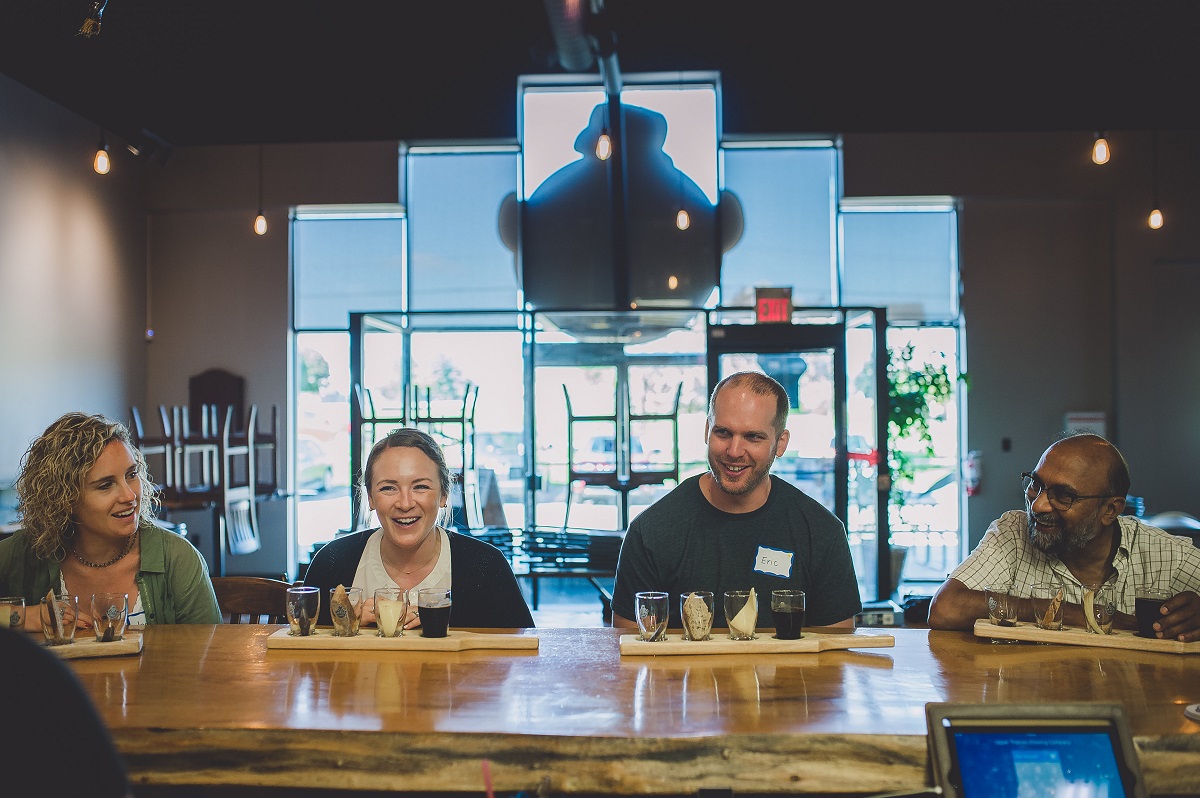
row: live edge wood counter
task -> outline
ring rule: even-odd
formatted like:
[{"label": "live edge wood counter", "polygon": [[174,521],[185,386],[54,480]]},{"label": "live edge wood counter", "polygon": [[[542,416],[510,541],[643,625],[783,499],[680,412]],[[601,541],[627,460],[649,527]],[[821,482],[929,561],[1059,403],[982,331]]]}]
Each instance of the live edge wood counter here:
[{"label": "live edge wood counter", "polygon": [[1200,700],[1200,657],[1079,647],[993,644],[966,634],[899,629],[894,648],[764,656],[619,657],[617,629],[541,629],[538,651],[403,652],[266,650],[266,639],[278,626],[148,626],[141,655],[70,661],[110,728],[135,784],[324,787],[340,790],[482,791],[481,759],[489,759],[495,790],[535,789],[546,777],[554,793],[675,794],[730,787],[740,793],[868,793],[915,789],[926,783],[925,702],[999,702],[1116,701],[1127,710],[1151,793],[1158,795],[1200,793],[1200,726],[1183,717],[1183,705]]}]

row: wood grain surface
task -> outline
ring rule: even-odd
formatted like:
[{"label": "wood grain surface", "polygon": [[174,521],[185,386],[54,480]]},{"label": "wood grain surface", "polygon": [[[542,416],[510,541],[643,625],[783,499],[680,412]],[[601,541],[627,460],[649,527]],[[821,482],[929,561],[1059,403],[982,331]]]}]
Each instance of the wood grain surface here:
[{"label": "wood grain surface", "polygon": [[445,638],[428,638],[421,636],[419,630],[411,630],[400,637],[386,638],[378,636],[373,629],[362,629],[359,635],[352,637],[337,637],[332,634],[332,629],[319,629],[316,634],[305,636],[292,636],[286,627],[267,637],[266,648],[277,649],[341,650],[444,651],[487,650],[537,650],[540,642],[535,634],[502,634],[449,630]]},{"label": "wood grain surface", "polygon": [[1088,647],[990,643],[971,634],[895,628],[893,648],[770,655],[738,654],[623,658],[619,652],[620,629],[537,629],[538,651],[267,650],[267,640],[281,625],[148,626],[142,655],[69,661],[108,725],[136,784],[368,790],[482,792],[481,760],[488,759],[497,791],[550,789],[551,793],[693,794],[700,789],[730,789],[738,793],[866,794],[918,789],[926,783],[925,702],[1000,702],[1114,701],[1124,705],[1151,794],[1200,794],[1200,725],[1183,717],[1182,706],[1199,700],[1200,657]]},{"label": "wood grain surface", "polygon": [[1064,628],[1060,630],[1048,630],[1039,628],[1033,623],[1019,623],[1011,628],[993,624],[987,619],[977,619],[974,628],[974,635],[984,638],[1064,645],[1082,646],[1177,654],[1200,654],[1200,642],[1183,643],[1176,640],[1140,637],[1134,631],[1117,629],[1106,635],[1091,633],[1079,628]]},{"label": "wood grain surface", "polygon": [[732,640],[724,630],[712,634],[708,640],[698,641],[685,640],[681,633],[668,633],[664,640],[651,642],[641,640],[636,634],[624,634],[620,636],[619,649],[622,656],[702,656],[716,654],[749,655],[803,653],[813,653],[832,650],[893,647],[896,639],[889,634],[860,631],[854,634],[823,634],[808,632],[802,638],[795,640],[779,640],[768,631],[760,632],[753,640]]}]

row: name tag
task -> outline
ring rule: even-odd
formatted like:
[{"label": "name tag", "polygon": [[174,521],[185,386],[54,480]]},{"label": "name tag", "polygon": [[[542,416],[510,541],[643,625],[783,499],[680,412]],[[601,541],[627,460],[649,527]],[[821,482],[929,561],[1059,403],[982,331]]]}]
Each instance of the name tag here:
[{"label": "name tag", "polygon": [[760,573],[778,577],[787,578],[791,576],[794,553],[759,545],[753,570]]}]

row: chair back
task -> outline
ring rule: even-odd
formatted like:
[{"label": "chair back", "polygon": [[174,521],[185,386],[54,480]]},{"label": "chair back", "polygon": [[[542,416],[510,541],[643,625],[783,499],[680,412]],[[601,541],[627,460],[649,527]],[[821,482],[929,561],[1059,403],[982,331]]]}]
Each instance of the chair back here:
[{"label": "chair back", "polygon": [[[220,451],[222,463],[220,491],[223,505],[223,520],[228,548],[231,554],[240,555],[253,553],[262,549],[256,510],[256,462],[255,439],[257,420],[257,406],[252,404],[248,418],[245,435],[235,438],[233,407],[227,407],[221,433]],[[244,476],[235,468],[235,458],[244,464]]]},{"label": "chair back", "polygon": [[244,576],[215,576],[211,579],[224,622],[234,624],[287,624],[286,611],[287,590],[292,584],[279,579]]},{"label": "chair back", "polygon": [[[130,408],[132,424],[130,429],[134,446],[140,450],[147,462],[147,468],[159,489],[168,491],[173,488],[175,479],[174,470],[174,463],[176,456],[174,442],[170,434],[169,426],[164,426],[162,434],[148,434],[138,406],[134,405]],[[159,468],[157,458],[161,458],[161,468]]]},{"label": "chair back", "polygon": [[365,421],[373,421],[376,417],[376,413],[370,389],[366,388],[359,383],[355,383],[354,389],[359,406],[360,413]]},{"label": "chair back", "polygon": [[203,407],[210,405],[215,407],[218,421],[227,407],[234,407],[234,417],[239,425],[245,420],[245,378],[219,368],[211,368],[188,379],[188,403],[192,414],[198,417],[204,413]]}]

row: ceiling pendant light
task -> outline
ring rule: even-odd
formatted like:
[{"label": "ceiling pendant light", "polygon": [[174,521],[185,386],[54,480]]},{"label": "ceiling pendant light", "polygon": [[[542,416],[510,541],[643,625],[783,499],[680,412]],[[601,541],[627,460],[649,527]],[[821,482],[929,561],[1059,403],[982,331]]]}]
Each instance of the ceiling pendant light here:
[{"label": "ceiling pendant light", "polygon": [[107,145],[103,128],[101,128],[101,136],[97,151],[96,151],[93,164],[94,171],[98,174],[105,175],[109,173],[111,166],[111,161]]},{"label": "ceiling pendant light", "polygon": [[690,227],[690,215],[685,206],[684,187],[684,171],[676,164],[676,170],[678,174],[677,185],[678,209],[675,220],[675,224],[678,230],[685,231]]},{"label": "ceiling pendant light", "polygon": [[[684,172],[682,168],[679,164],[674,164],[678,175],[677,185],[678,197],[678,209],[675,220],[675,224],[678,230],[685,231],[690,227],[691,222],[690,215],[685,206],[684,187]],[[676,91],[682,91],[682,74],[677,77]]]},{"label": "ceiling pendant light", "polygon": [[1152,209],[1148,217],[1148,225],[1151,229],[1156,230],[1161,229],[1164,224],[1164,219],[1158,201],[1158,159],[1157,130],[1152,133]]},{"label": "ceiling pendant light", "polygon": [[596,156],[599,160],[604,161],[611,157],[612,153],[612,143],[611,138],[606,129],[600,135],[597,141],[596,150]]},{"label": "ceiling pendant light", "polygon": [[1109,144],[1103,134],[1103,131],[1097,131],[1094,135],[1094,141],[1092,149],[1092,159],[1095,164],[1100,165],[1106,164],[1110,160],[1111,154],[1111,150]]},{"label": "ceiling pendant light", "polygon": [[258,152],[258,211],[253,226],[253,230],[257,235],[262,236],[266,234],[268,228],[267,221],[263,212],[263,150],[262,145],[259,145]]}]

